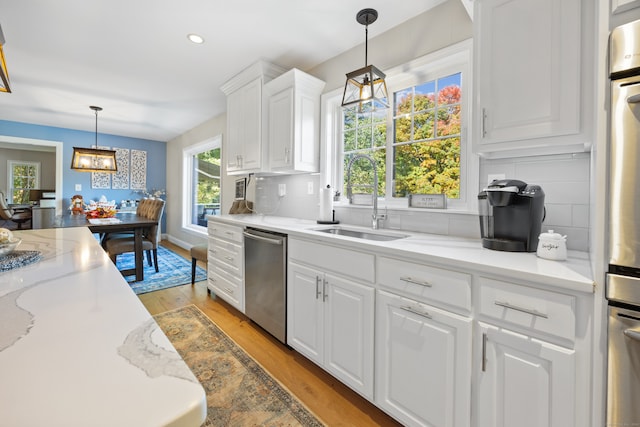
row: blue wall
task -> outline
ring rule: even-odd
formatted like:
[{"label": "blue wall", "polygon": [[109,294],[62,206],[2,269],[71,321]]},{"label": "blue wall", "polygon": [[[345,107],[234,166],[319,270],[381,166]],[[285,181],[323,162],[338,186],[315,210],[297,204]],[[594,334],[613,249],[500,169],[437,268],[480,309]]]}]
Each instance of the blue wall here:
[{"label": "blue wall", "polygon": [[[95,142],[95,132],[90,132],[0,120],[0,135],[56,141],[63,142],[63,209],[67,208],[73,195],[81,193],[85,201],[98,200],[103,194],[109,200],[116,200],[119,204],[120,200],[137,199],[143,197],[129,190],[91,189],[91,173],[71,171],[70,167],[73,147],[91,147]],[[98,145],[103,146],[143,150],[147,151],[147,189],[166,189],[166,142],[134,138],[98,133]],[[78,192],[74,190],[76,184],[82,184],[82,191]],[[0,165],[0,173],[6,173],[6,165]],[[42,186],[53,187],[55,183],[50,184],[42,182]]]}]

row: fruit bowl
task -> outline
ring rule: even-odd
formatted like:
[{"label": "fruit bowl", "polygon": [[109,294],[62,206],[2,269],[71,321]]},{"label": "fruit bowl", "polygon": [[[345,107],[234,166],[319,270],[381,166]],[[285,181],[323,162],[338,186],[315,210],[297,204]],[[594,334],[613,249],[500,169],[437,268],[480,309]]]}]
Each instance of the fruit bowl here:
[{"label": "fruit bowl", "polygon": [[114,207],[97,207],[97,208],[85,212],[87,219],[100,218],[109,218],[114,217],[117,211]]},{"label": "fruit bowl", "polygon": [[21,243],[22,239],[20,238],[12,237],[11,239],[0,242],[0,257],[8,255],[12,253],[18,246]]}]

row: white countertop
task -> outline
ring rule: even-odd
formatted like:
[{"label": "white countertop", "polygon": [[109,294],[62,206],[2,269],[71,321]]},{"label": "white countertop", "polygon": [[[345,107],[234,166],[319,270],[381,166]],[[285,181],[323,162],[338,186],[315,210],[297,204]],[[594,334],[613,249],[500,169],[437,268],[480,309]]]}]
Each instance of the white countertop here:
[{"label": "white countertop", "polygon": [[18,250],[39,250],[44,258],[34,264],[0,273],[0,426],[200,426],[206,415],[206,397],[202,387],[87,228],[75,228],[20,231],[13,234],[24,239]]},{"label": "white countertop", "polygon": [[[483,248],[480,240],[439,235],[382,229],[377,231],[382,233],[403,234],[409,237],[388,241],[377,241],[333,235],[313,230],[332,226],[319,224],[315,221],[284,217],[257,215],[223,215],[207,217],[211,220],[236,225],[256,227],[328,243],[337,243],[355,249],[372,250],[380,254],[405,258],[459,270],[463,269],[521,280],[527,280],[550,286],[583,292],[592,293],[596,285],[593,279],[587,253],[574,251],[569,251],[569,258],[565,261],[554,261],[540,258],[534,253],[511,252],[497,251]],[[343,227],[370,231],[371,229],[343,224],[337,224]]]}]

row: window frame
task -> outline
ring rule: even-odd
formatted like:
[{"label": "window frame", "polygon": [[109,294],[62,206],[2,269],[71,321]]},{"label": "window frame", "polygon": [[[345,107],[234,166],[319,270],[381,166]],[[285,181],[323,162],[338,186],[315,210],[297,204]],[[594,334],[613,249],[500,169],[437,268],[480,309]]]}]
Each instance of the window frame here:
[{"label": "window frame", "polygon": [[[207,235],[207,227],[191,223],[193,212],[192,208],[194,204],[192,199],[194,182],[193,181],[193,170],[194,166],[193,157],[202,152],[218,148],[220,149],[220,157],[222,163],[222,135],[216,135],[216,136],[196,144],[183,148],[183,161],[182,178],[183,182],[182,201],[182,217],[181,221],[183,230],[193,232],[202,235]],[[222,175],[220,178],[220,197],[222,200]]]},{"label": "window frame", "polygon": [[40,188],[41,166],[41,162],[36,161],[16,160],[7,160],[7,192],[6,196],[9,204],[14,204],[13,195],[15,189],[13,186],[13,179],[14,177],[13,172],[15,166],[31,166],[35,167],[36,174],[35,179],[35,185],[34,189]]},{"label": "window frame", "polygon": [[[447,199],[447,208],[443,210],[408,207],[408,197],[394,198],[392,191],[387,191],[386,197],[379,199],[379,203],[391,209],[399,209],[444,212],[462,212],[477,213],[477,202],[476,197],[479,184],[479,157],[473,153],[470,136],[472,123],[471,106],[473,90],[472,83],[472,39],[468,39],[411,61],[387,71],[386,79],[390,98],[396,92],[450,74],[461,72],[463,95],[461,103],[461,142],[460,199]],[[341,189],[344,177],[342,143],[342,115],[341,102],[342,88],[322,95],[322,139],[321,162],[324,167],[324,181],[330,183],[332,188]],[[392,189],[393,173],[393,110],[390,106],[387,116],[387,128],[386,189]],[[342,194],[338,206],[353,207]]]}]

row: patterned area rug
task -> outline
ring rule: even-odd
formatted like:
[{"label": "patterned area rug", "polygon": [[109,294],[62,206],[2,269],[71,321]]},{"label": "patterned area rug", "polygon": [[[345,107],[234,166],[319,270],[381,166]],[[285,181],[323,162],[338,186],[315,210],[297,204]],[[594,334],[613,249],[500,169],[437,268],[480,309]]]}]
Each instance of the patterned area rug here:
[{"label": "patterned area rug", "polygon": [[325,426],[283,386],[273,378],[254,360],[194,305],[191,305],[154,316],[156,321],[203,386],[207,394],[208,414],[204,426]]},{"label": "patterned area rug", "polygon": [[[159,271],[157,274],[154,267],[148,265],[145,253],[144,268],[144,280],[139,282],[133,282],[135,275],[125,277],[136,294],[140,294],[181,285],[191,283],[191,261],[160,245],[158,251],[158,259]],[[116,262],[118,270],[123,270],[131,268],[135,268],[134,263],[134,253],[125,253],[118,256]],[[198,266],[196,269],[196,282],[206,280],[206,271],[202,268]]]}]

